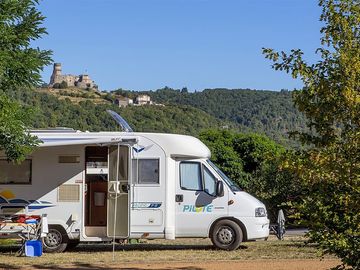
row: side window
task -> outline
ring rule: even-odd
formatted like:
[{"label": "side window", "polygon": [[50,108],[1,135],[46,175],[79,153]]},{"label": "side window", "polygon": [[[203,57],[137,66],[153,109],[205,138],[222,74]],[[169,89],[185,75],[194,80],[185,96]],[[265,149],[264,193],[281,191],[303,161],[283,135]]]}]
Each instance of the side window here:
[{"label": "side window", "polygon": [[159,184],[159,159],[133,159],[133,173],[134,181],[132,182],[139,184]]},{"label": "side window", "polygon": [[3,159],[4,160],[0,160],[0,184],[31,184],[31,177],[32,161],[29,159],[24,160],[21,164],[15,164]]},{"label": "side window", "polygon": [[212,173],[205,167],[204,168],[204,191],[213,196],[217,195],[216,194],[216,180]]},{"label": "side window", "polygon": [[202,190],[201,177],[201,167],[200,163],[196,162],[181,162],[180,165],[180,185],[182,189],[190,190],[194,190],[199,191],[197,190]]}]

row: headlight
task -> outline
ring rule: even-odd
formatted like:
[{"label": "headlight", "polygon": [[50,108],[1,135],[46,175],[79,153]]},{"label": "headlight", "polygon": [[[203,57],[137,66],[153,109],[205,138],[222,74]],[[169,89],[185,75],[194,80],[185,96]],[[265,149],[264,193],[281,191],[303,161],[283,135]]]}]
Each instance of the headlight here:
[{"label": "headlight", "polygon": [[255,217],[266,217],[267,213],[266,214],[266,209],[263,207],[259,207],[255,209]]}]

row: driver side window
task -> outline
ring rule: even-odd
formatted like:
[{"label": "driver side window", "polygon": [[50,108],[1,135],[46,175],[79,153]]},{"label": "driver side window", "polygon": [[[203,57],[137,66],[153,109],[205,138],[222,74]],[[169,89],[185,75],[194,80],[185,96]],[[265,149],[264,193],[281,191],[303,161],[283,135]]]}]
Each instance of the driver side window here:
[{"label": "driver side window", "polygon": [[185,162],[180,162],[180,187],[185,190],[202,191],[207,193],[212,196],[216,196],[216,186],[217,180],[207,167],[199,162]]},{"label": "driver side window", "polygon": [[182,162],[180,165],[180,184],[182,189],[189,190],[193,190],[197,191],[202,190],[201,175],[201,167],[200,163],[194,162]]}]

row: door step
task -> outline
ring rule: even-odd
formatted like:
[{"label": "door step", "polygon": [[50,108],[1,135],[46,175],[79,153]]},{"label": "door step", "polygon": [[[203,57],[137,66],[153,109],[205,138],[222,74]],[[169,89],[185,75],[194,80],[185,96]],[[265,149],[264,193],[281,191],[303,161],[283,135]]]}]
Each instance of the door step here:
[{"label": "door step", "polygon": [[86,236],[91,237],[107,237],[106,230],[106,226],[85,226],[85,232]]}]

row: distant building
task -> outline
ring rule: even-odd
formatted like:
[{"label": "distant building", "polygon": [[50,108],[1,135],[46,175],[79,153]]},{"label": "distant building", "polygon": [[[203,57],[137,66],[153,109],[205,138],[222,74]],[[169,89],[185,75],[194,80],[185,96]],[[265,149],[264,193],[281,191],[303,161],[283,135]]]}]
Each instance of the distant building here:
[{"label": "distant building", "polygon": [[120,96],[120,97],[115,98],[114,103],[115,104],[119,106],[117,107],[128,107],[126,106],[131,105],[133,104],[133,100],[129,98]]},{"label": "distant building", "polygon": [[56,84],[61,84],[63,81],[67,83],[68,87],[76,87],[84,89],[98,89],[98,87],[93,80],[92,81],[88,74],[75,75],[69,74],[63,75],[62,72],[62,68],[61,63],[55,63],[54,65],[53,72],[51,76],[49,86],[52,87]]},{"label": "distant building", "polygon": [[150,105],[154,103],[151,100],[150,96],[146,95],[140,95],[138,96],[137,96],[135,100],[135,104],[140,105]]}]

